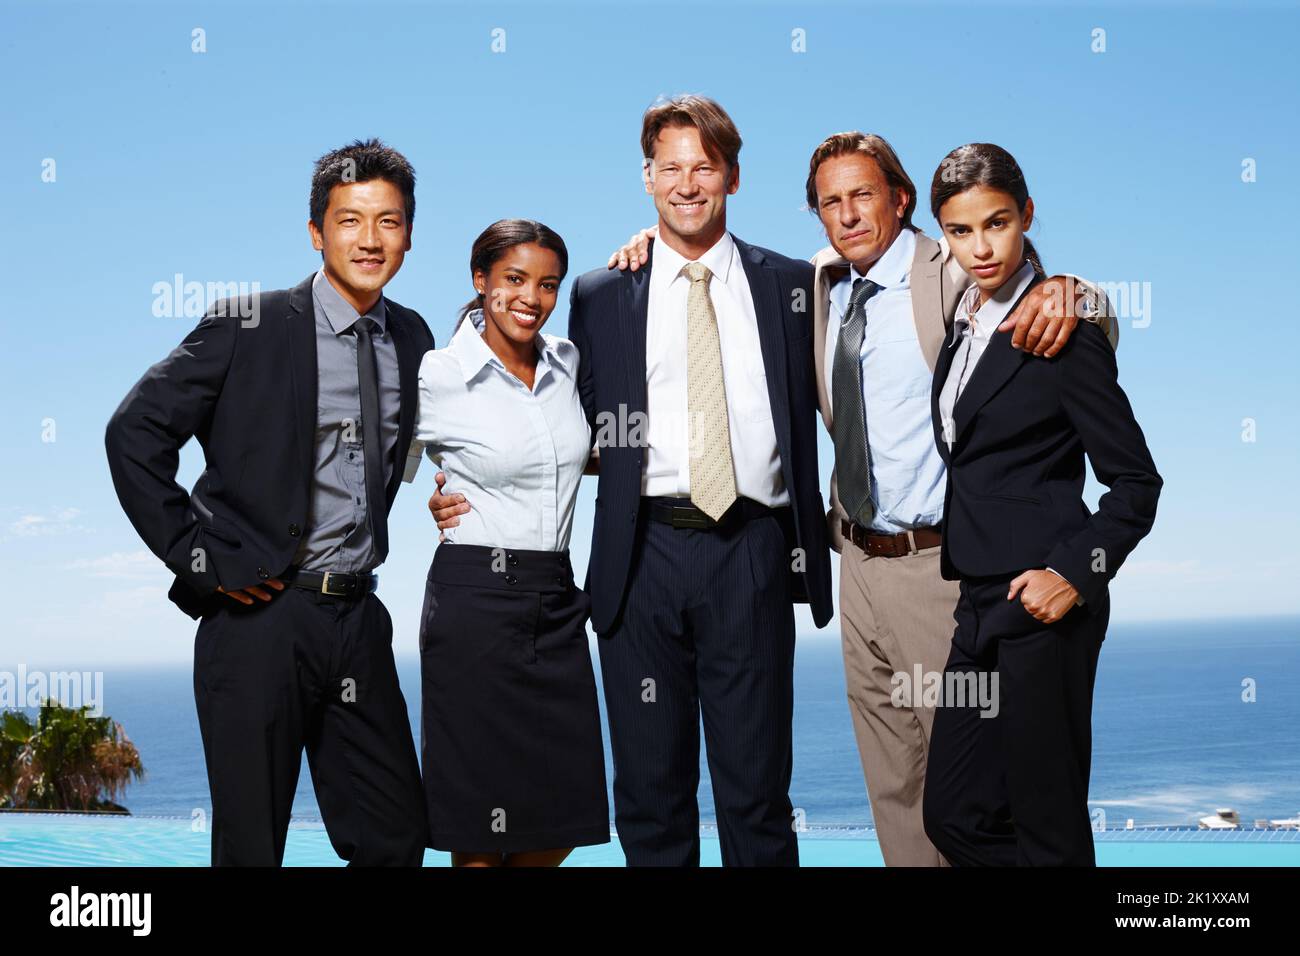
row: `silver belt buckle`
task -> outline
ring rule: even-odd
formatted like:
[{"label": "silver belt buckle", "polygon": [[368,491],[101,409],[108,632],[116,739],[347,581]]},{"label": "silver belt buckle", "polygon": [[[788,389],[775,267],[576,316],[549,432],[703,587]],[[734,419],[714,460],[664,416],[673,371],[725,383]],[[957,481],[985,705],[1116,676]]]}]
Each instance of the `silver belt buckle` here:
[{"label": "silver belt buckle", "polygon": [[335,596],[348,596],[350,592],[346,590],[338,591],[334,591],[330,589],[330,580],[333,572],[328,571],[323,573],[323,577],[321,587],[321,592],[328,595]]}]

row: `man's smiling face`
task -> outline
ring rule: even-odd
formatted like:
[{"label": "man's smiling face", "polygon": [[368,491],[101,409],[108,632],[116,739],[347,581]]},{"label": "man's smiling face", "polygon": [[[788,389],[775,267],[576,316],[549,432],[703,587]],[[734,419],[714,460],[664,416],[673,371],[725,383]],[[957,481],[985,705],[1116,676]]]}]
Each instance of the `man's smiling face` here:
[{"label": "man's smiling face", "polygon": [[399,188],[386,180],[376,179],[362,182],[342,183],[332,188],[321,228],[309,223],[314,248],[322,252],[326,273],[340,293],[360,312],[369,307],[402,264],[405,252],[411,249],[410,229],[402,194]]},{"label": "man's smiling face", "polygon": [[674,237],[682,241],[675,244],[691,247],[701,245],[709,246],[725,232],[726,196],[736,192],[739,184],[739,167],[729,168],[720,158],[710,157],[704,148],[698,130],[691,126],[666,126],[657,135],[645,189],[652,194],[660,220],[660,231],[671,244]]}]

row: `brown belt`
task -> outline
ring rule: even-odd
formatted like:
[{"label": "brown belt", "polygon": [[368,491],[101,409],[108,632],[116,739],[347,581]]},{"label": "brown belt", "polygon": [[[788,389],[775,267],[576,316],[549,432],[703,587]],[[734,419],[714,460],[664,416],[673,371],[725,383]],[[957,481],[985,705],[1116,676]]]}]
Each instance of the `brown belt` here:
[{"label": "brown belt", "polygon": [[858,523],[845,519],[841,519],[841,530],[844,537],[870,556],[897,557],[912,554],[919,550],[939,546],[942,542],[941,528],[937,526],[930,526],[892,534],[872,532]]}]

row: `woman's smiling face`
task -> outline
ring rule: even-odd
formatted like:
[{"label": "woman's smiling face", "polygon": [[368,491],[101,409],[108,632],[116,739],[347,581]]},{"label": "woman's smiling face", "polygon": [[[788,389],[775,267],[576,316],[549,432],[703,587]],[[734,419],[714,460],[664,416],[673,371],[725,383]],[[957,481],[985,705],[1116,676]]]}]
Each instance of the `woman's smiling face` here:
[{"label": "woman's smiling face", "polygon": [[518,344],[530,343],[548,319],[556,304],[561,278],[561,264],[556,253],[535,243],[521,243],[510,248],[492,265],[488,274],[478,270],[473,276],[476,290],[484,296],[485,335],[495,335]]}]

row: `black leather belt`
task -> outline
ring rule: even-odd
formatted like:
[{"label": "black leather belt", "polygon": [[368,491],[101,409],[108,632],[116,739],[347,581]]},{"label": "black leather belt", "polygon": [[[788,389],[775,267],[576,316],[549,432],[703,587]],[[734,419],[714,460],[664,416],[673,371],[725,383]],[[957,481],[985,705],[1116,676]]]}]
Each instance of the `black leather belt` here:
[{"label": "black leather belt", "polygon": [[372,573],[317,572],[291,568],[279,577],[284,582],[293,586],[348,600],[358,600],[377,589],[379,575]]},{"label": "black leather belt", "polygon": [[717,522],[706,513],[691,503],[688,498],[670,498],[645,498],[649,516],[653,520],[670,525],[675,528],[706,530],[730,527],[735,524],[770,515],[778,515],[789,508],[771,508],[751,499],[739,497]]}]

